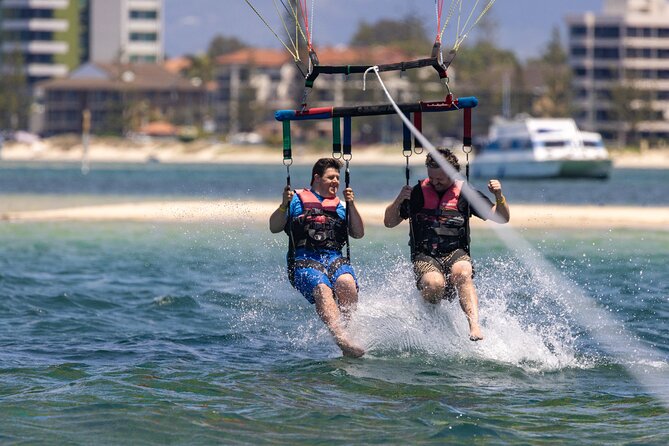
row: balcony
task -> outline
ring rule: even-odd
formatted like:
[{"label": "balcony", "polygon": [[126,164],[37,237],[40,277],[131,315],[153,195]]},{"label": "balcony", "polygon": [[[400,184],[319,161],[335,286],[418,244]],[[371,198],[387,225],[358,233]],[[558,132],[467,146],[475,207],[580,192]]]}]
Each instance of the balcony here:
[{"label": "balcony", "polygon": [[4,0],[0,6],[0,9],[25,8],[54,9],[67,9],[70,0]]},{"label": "balcony", "polygon": [[153,33],[159,32],[162,28],[159,21],[155,20],[137,19],[133,19],[128,22],[128,32]]},{"label": "balcony", "polygon": [[66,20],[56,19],[28,19],[30,20],[21,19],[15,20],[9,19],[2,22],[2,30],[7,31],[24,31],[47,32],[64,32],[68,30],[69,26],[68,22]]},{"label": "balcony", "polygon": [[65,77],[69,73],[69,69],[66,65],[58,64],[28,64],[27,68],[27,72],[29,76],[34,77]]},{"label": "balcony", "polygon": [[137,9],[154,10],[159,9],[160,4],[160,0],[129,0],[129,7],[132,7],[132,9]]},{"label": "balcony", "polygon": [[69,46],[66,42],[44,41],[34,41],[30,42],[6,42],[2,44],[2,53],[11,53],[18,50],[24,53],[33,54],[66,54],[69,50]]}]

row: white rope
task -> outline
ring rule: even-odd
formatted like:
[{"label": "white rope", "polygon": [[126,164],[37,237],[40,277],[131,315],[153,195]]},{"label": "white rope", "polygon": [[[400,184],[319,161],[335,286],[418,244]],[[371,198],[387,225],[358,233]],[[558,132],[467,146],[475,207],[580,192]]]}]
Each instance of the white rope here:
[{"label": "white rope", "polygon": [[311,10],[310,27],[310,32],[309,37],[310,35],[309,47],[313,46],[313,39],[315,23],[315,0],[312,0]]},{"label": "white rope", "polygon": [[[548,289],[554,289],[557,283],[560,287],[560,297],[568,308],[573,310],[572,315],[581,326],[589,330],[595,340],[611,354],[617,357],[625,369],[667,408],[669,408],[669,367],[666,356],[662,352],[641,343],[635,337],[624,330],[623,323],[612,316],[610,312],[603,309],[572,280],[564,276],[516,231],[506,225],[488,224],[505,244],[525,266],[536,281]],[[387,97],[403,123],[428,151],[431,156],[451,179],[466,181],[436,149],[403,113],[390,94],[379,73],[378,66],[368,69],[374,71]],[[486,216],[492,214],[488,204],[471,188],[463,187],[461,192],[478,214]]]}]

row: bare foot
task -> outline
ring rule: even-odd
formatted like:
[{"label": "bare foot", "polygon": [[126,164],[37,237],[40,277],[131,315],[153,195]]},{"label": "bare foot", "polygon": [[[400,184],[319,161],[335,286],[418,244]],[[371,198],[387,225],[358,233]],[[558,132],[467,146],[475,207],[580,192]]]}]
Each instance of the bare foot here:
[{"label": "bare foot", "polygon": [[481,331],[480,327],[476,326],[474,327],[470,327],[470,334],[469,339],[472,341],[477,341],[485,339]]},{"label": "bare foot", "polygon": [[341,338],[336,340],[337,344],[342,351],[343,355],[347,357],[351,357],[356,358],[362,357],[365,353],[364,349],[354,344],[347,340]]}]

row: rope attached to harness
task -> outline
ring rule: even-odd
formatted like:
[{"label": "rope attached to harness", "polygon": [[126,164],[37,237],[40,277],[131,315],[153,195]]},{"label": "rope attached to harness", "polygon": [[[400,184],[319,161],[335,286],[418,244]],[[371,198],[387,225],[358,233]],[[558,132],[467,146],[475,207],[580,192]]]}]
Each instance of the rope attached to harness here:
[{"label": "rope attached to harness", "polygon": [[[466,156],[465,177],[469,185],[470,173],[469,155],[472,150],[472,109],[470,108],[464,110],[463,133],[463,151]],[[465,250],[471,258],[470,237],[470,212],[471,214],[469,199],[465,202],[467,203],[465,217],[465,228],[467,245],[466,245]]]}]

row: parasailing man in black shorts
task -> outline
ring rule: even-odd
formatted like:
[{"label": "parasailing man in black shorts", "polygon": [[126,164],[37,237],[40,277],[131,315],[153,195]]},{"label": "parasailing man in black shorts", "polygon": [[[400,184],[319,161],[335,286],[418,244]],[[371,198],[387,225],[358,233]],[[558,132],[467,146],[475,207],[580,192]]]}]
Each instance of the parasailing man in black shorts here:
[{"label": "parasailing man in black shorts", "polygon": [[[470,213],[484,220],[488,218],[499,223],[507,223],[510,218],[510,211],[502,191],[501,182],[492,178],[488,183],[488,190],[495,195],[495,205],[481,191],[475,191],[490,207],[490,212],[481,213],[469,206],[462,192],[463,187],[467,187],[463,181],[451,179],[432,157],[428,154],[426,161],[428,177],[415,186],[404,186],[397,197],[385,210],[384,225],[389,228],[395,227],[405,219],[410,218],[410,243],[412,251],[412,258],[417,287],[426,301],[435,304],[439,303],[442,299],[453,300],[457,296],[469,323],[470,339],[476,341],[483,339],[478,316],[478,298],[473,282],[473,268],[468,251],[469,238],[467,221]],[[460,170],[458,159],[450,150],[439,148],[439,152],[451,165],[456,171]]]}]

